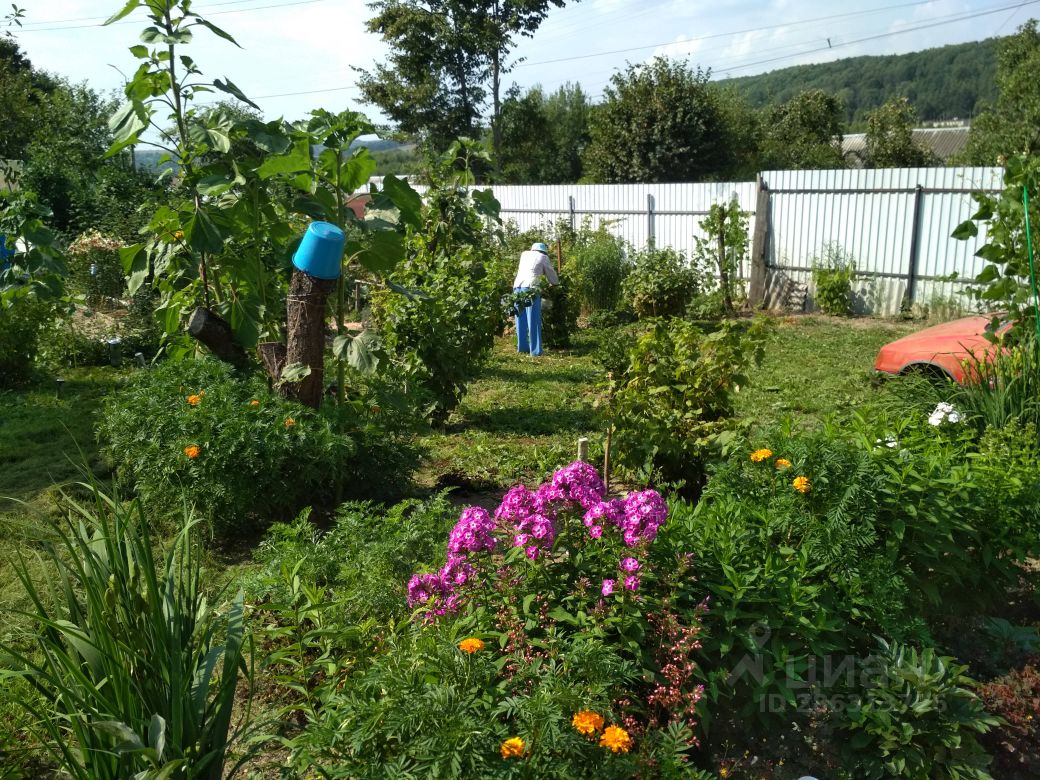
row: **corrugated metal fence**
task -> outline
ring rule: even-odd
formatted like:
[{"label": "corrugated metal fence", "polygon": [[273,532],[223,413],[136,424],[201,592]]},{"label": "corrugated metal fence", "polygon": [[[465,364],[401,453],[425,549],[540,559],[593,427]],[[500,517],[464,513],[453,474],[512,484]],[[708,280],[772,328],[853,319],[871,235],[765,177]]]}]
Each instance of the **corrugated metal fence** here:
[{"label": "corrugated metal fence", "polygon": [[[814,259],[824,260],[830,252],[849,258],[856,264],[858,304],[861,311],[887,315],[896,314],[905,301],[927,303],[949,299],[984,266],[973,254],[985,241],[984,229],[974,240],[958,241],[950,237],[955,227],[974,213],[973,190],[998,191],[1002,185],[1003,169],[971,167],[816,171],[767,171],[760,174],[758,182],[598,185],[501,185],[492,187],[504,220],[512,220],[522,230],[546,226],[563,219],[577,228],[586,223],[595,228],[602,225],[639,250],[650,243],[692,254],[695,236],[705,237],[699,226],[712,205],[735,199],[749,215],[749,237],[755,234],[757,219],[767,218],[762,251],[765,260],[767,289],[774,290],[786,280],[809,285],[811,307],[811,267]],[[741,268],[741,278],[748,279],[750,268]],[[765,204],[765,214],[755,213]]]}]

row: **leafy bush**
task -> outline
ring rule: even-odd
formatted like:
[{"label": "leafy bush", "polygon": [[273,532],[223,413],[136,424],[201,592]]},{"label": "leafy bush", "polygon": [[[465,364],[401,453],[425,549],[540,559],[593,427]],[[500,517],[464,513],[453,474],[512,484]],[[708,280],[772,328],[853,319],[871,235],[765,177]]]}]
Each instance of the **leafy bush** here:
[{"label": "leafy bush", "polygon": [[566,276],[574,291],[582,313],[587,314],[600,311],[615,311],[622,301],[622,286],[629,271],[629,264],[626,258],[623,241],[601,226],[597,231],[581,232],[575,246],[568,255],[566,267]]},{"label": "leafy bush", "polygon": [[851,285],[855,278],[855,264],[843,249],[835,245],[827,245],[822,258],[812,258],[812,277],[814,285],[814,299],[817,306],[824,313],[837,316],[850,316],[853,312],[853,298]]},{"label": "leafy bush", "polygon": [[631,353],[636,343],[639,334],[631,328],[619,327],[602,329],[597,335],[596,346],[593,356],[606,372],[612,375],[614,379],[620,381],[629,368],[631,359]]},{"label": "leafy bush", "polygon": [[994,757],[993,773],[1002,780],[1023,780],[1040,775],[1040,719],[1037,715],[1040,710],[1040,672],[1031,664],[979,686],[979,695],[988,712],[1001,719],[1002,723],[980,737],[980,741]]},{"label": "leafy bush", "polygon": [[638,253],[634,256],[631,270],[624,282],[623,287],[626,300],[639,317],[681,315],[700,288],[700,273],[689,265],[684,255],[670,248],[657,249],[651,248]]},{"label": "leafy bush", "polygon": [[849,735],[846,744],[850,765],[857,777],[872,778],[896,777],[915,778],[935,776],[958,778],[990,778],[985,768],[991,761],[980,745],[976,736],[989,730],[999,722],[985,713],[982,702],[971,689],[973,682],[964,676],[965,667],[957,665],[952,658],[938,656],[930,647],[921,651],[898,644],[882,642],[880,652],[875,659],[877,666],[870,675],[862,700],[845,710],[843,730]]},{"label": "leafy bush", "polygon": [[442,423],[462,399],[467,385],[476,375],[501,323],[499,284],[492,272],[492,257],[484,231],[480,193],[471,196],[451,185],[431,189],[424,209],[425,231],[409,233],[409,255],[388,278],[409,294],[386,290],[372,296],[373,314],[382,329],[387,350],[402,364],[414,383],[425,389],[431,403],[428,412],[435,422]]},{"label": "leafy bush", "polygon": [[347,619],[361,621],[370,617],[385,621],[398,619],[405,614],[406,582],[414,567],[437,557],[441,550],[440,538],[450,529],[454,508],[444,492],[426,501],[410,499],[383,510],[369,502],[348,502],[338,507],[332,526],[325,532],[317,532],[306,511],[294,522],[273,524],[254,555],[262,568],[252,579],[249,595],[262,596],[281,585],[280,573],[285,567],[294,568],[299,563],[297,575],[319,587],[344,593],[340,611]]},{"label": "leafy bush", "polygon": [[695,264],[704,270],[705,277],[700,284],[704,292],[691,301],[697,316],[733,315],[734,311],[734,300],[738,297],[740,285],[740,269],[749,252],[748,219],[749,213],[741,210],[735,197],[728,204],[712,204],[707,217],[699,223],[707,238],[695,237],[696,247],[694,253]]},{"label": "leafy bush", "polygon": [[237,378],[230,367],[214,360],[196,360],[141,372],[105,405],[99,429],[107,455],[122,480],[135,486],[142,497],[162,510],[178,507],[185,498],[213,523],[214,528],[225,533],[260,522],[294,515],[304,506],[330,504],[339,488],[352,495],[367,495],[401,481],[412,452],[381,419],[382,410],[359,399],[332,413],[341,415],[335,420],[269,393],[263,380]]},{"label": "leafy bush", "polygon": [[757,321],[750,326],[726,321],[717,332],[704,334],[689,322],[674,319],[655,322],[649,332],[639,338],[630,355],[631,367],[613,392],[610,409],[615,428],[616,460],[619,465],[644,474],[656,472],[668,481],[684,481],[689,491],[696,494],[703,482],[705,457],[720,441],[720,436],[732,428],[732,394],[746,383],[745,371],[760,360],[765,334],[763,323]]},{"label": "leafy bush", "polygon": [[668,512],[661,497],[651,490],[609,501],[593,468],[578,462],[561,470],[535,491],[516,485],[494,514],[476,507],[466,508],[448,537],[447,563],[435,571],[413,575],[407,590],[408,604],[416,609],[416,621],[387,630],[376,658],[356,666],[347,684],[331,679],[315,689],[307,707],[307,727],[289,742],[295,766],[320,766],[332,777],[384,776],[388,767],[429,776],[629,777],[647,771],[668,776],[702,776],[687,766],[700,691],[688,658],[699,636],[694,604],[684,620],[677,615],[672,595],[688,569],[685,561],[651,564],[653,541]]},{"label": "leafy bush", "polygon": [[34,607],[31,637],[37,653],[25,654],[7,647],[4,672],[24,678],[41,695],[44,705],[27,698],[22,702],[34,716],[36,734],[47,752],[68,775],[79,780],[122,780],[128,777],[177,777],[213,780],[223,778],[239,679],[247,671],[243,653],[246,640],[242,594],[217,610],[224,594],[205,593],[197,543],[190,522],[185,523],[159,566],[153,557],[154,538],[139,503],[113,500],[94,489],[92,506],[68,501],[68,517],[55,528],[56,540],[46,546],[45,558],[53,575],[51,590],[43,592],[24,558],[15,564],[15,571]]},{"label": "leafy bush", "polygon": [[43,326],[54,314],[54,306],[48,302],[31,298],[16,301],[9,307],[4,307],[0,301],[0,388],[12,388],[23,384],[30,379],[37,354],[39,350],[40,333]]}]

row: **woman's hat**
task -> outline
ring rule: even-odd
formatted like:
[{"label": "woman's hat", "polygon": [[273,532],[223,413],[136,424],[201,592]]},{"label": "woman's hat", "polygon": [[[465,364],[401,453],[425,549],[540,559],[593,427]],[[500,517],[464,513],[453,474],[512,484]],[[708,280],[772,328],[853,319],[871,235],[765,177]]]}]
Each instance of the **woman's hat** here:
[{"label": "woman's hat", "polygon": [[544,254],[548,254],[548,248],[546,244],[541,242],[537,242],[531,245],[531,251],[535,251],[540,252]]}]

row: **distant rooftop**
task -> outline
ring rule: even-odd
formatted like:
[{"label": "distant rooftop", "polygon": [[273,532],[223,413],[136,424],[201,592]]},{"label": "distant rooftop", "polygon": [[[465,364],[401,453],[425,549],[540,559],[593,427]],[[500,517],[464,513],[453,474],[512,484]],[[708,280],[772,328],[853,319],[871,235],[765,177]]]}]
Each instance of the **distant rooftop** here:
[{"label": "distant rooftop", "polygon": [[[915,128],[912,132],[913,140],[922,146],[931,149],[944,163],[958,153],[966,146],[970,130],[969,126],[958,126],[954,127],[941,127]],[[866,153],[866,136],[862,133],[845,135],[842,140],[842,154],[851,167],[862,168]]]}]

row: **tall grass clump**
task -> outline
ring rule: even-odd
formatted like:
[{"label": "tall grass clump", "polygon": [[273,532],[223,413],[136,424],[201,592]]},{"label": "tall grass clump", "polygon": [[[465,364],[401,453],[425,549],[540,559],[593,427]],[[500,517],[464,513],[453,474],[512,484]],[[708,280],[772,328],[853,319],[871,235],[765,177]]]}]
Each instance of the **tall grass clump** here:
[{"label": "tall grass clump", "polygon": [[968,420],[983,428],[1000,428],[1015,420],[1040,426],[1040,343],[1030,337],[1021,343],[997,350],[987,355],[972,354],[965,363],[965,381],[951,389],[950,401]]},{"label": "tall grass clump", "polygon": [[623,241],[602,227],[596,231],[583,234],[565,268],[565,275],[571,282],[580,305],[581,312],[586,314],[596,311],[614,311],[622,301],[622,285],[630,269],[630,263],[626,257]]},{"label": "tall grass clump", "polygon": [[46,585],[39,583],[38,568],[21,556],[13,567],[34,609],[25,616],[31,624],[27,650],[4,646],[0,675],[23,678],[40,696],[21,702],[35,721],[34,732],[46,754],[62,768],[63,775],[79,780],[183,778],[193,780],[222,780],[232,732],[232,712],[240,674],[250,676],[243,649],[247,639],[241,593],[224,608],[216,608],[223,593],[211,600],[205,592],[201,562],[193,531],[195,522],[187,518],[161,561],[155,559],[149,524],[138,501],[125,504],[90,486],[93,501],[82,504],[66,496],[67,511],[41,555],[50,575]]}]

